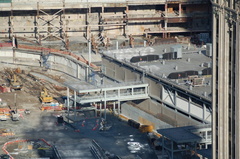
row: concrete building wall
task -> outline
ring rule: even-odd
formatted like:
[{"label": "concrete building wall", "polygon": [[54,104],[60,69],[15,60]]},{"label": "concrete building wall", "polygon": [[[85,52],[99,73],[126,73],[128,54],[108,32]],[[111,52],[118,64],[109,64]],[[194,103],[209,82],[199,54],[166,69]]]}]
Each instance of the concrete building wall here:
[{"label": "concrete building wall", "polygon": [[[102,63],[104,70],[103,72],[110,77],[117,80],[118,81],[130,82],[143,81],[149,84],[149,95],[154,98],[154,99],[162,102],[166,105],[170,106],[174,109],[176,109],[173,113],[169,114],[170,117],[177,113],[177,109],[178,110],[198,119],[208,121],[206,122],[211,122],[211,118],[209,117],[210,113],[206,111],[206,109],[204,105],[199,105],[199,103],[195,103],[191,101],[190,96],[189,99],[184,99],[182,98],[175,92],[163,87],[159,82],[147,77],[144,77],[142,73],[138,71],[133,71],[132,69],[125,67],[120,64],[117,64],[110,60],[103,58]],[[149,109],[145,111],[150,111],[150,113],[153,113],[157,111]],[[144,106],[147,107],[147,105]],[[160,107],[157,108],[160,109]],[[118,74],[117,76],[115,75]]]},{"label": "concrete building wall", "polygon": [[125,73],[123,70],[122,72],[120,66],[116,66],[116,69],[115,74],[116,72],[115,77],[121,81],[124,81],[125,79]]},{"label": "concrete building wall", "polygon": [[[29,0],[14,0],[11,4],[7,3],[0,3],[0,13],[1,11],[0,21],[2,24],[0,27],[1,32],[0,37],[10,37],[13,35],[24,37],[34,37],[38,39],[39,34],[44,38],[49,35],[65,38],[66,36],[71,37],[83,36],[89,38],[92,34],[96,36],[100,33],[111,38],[115,38],[120,35],[128,36],[129,35],[143,35],[149,33],[159,33],[172,32],[172,29],[168,30],[171,26],[167,26],[168,21],[163,19],[165,13],[166,14],[172,12],[172,16],[177,19],[169,24],[174,23],[175,30],[173,32],[176,32],[176,25],[180,28],[179,33],[184,29],[189,28],[189,23],[194,24],[196,23],[203,27],[209,26],[211,24],[205,24],[204,21],[208,21],[208,16],[204,16],[204,14],[209,15],[208,4],[203,5],[206,7],[197,6],[199,4],[191,5],[191,1],[184,2],[187,4],[182,4],[182,9],[186,10],[187,13],[194,14],[196,13],[197,17],[201,19],[201,23],[196,21],[183,22],[179,22],[178,17],[173,11],[179,11],[179,3],[172,6],[169,3],[169,8],[165,11],[165,0],[151,1],[144,0],[142,1],[129,0],[131,1],[119,0],[115,1],[107,0],[95,1],[97,0],[84,0],[80,1],[74,0],[67,0],[63,2],[62,0],[52,1],[47,1],[41,0],[37,1]],[[196,3],[202,3],[202,1],[198,1],[192,0]],[[206,33],[211,30],[205,29]],[[207,0],[204,0],[204,3],[208,3]],[[128,16],[128,20],[124,19]],[[190,15],[184,15],[185,17]]]},{"label": "concrete building wall", "polygon": [[198,106],[194,104],[190,104],[190,113],[200,118],[204,117],[203,116],[203,111],[202,107]]},{"label": "concrete building wall", "polygon": [[146,112],[141,110],[136,107],[135,107],[129,102],[130,103],[125,103],[121,105],[122,114],[123,114],[129,118],[139,122],[140,123],[144,125],[152,125],[154,128],[156,130],[161,128],[172,127],[172,126],[151,115],[151,114],[146,113]]},{"label": "concrete building wall", "polygon": [[39,61],[40,60],[40,56],[39,55],[29,54],[18,52],[16,50],[15,55],[15,57],[18,58],[28,58],[30,60]]},{"label": "concrete building wall", "polygon": [[240,24],[239,5],[239,1],[225,0],[227,1],[219,0],[212,0],[213,10],[213,76],[213,90],[212,92],[213,96],[212,98],[213,102],[212,104],[213,108],[212,112],[213,116],[213,128],[213,150],[212,157],[219,159],[240,159],[240,137],[240,129],[239,125],[240,113],[239,92],[240,88],[239,79],[240,69],[239,60],[239,56],[240,48],[239,50],[240,40]]},{"label": "concrete building wall", "polygon": [[[160,104],[148,99],[149,100],[145,100],[140,103],[136,104],[132,102],[129,102],[122,104],[121,108],[122,110],[122,114],[126,115],[126,116],[139,122],[143,124],[150,124],[154,125],[156,129],[164,128],[174,126],[196,125],[200,124],[192,119],[184,116],[180,114],[176,114],[176,112]],[[141,111],[136,111],[139,110]]]},{"label": "concrete building wall", "polygon": [[124,81],[126,82],[130,82],[137,81],[137,77],[138,75],[134,73],[130,70],[126,69],[124,69],[123,72],[125,72],[125,77]]},{"label": "concrete building wall", "polygon": [[[76,61],[71,60],[65,57],[60,56],[52,54],[49,57],[47,63],[49,64],[50,68],[50,69],[54,69],[59,71],[68,73],[70,75],[84,80],[85,74],[85,69],[87,69]],[[15,54],[15,64],[22,64],[31,66],[35,66],[40,67],[40,60],[41,62],[40,54],[35,54],[20,52],[16,51]],[[11,50],[0,50],[0,61],[4,60],[2,61],[6,62],[13,63],[13,51]],[[2,56],[2,60],[1,58]]]},{"label": "concrete building wall", "polygon": [[162,90],[162,86],[160,85],[156,82],[146,78],[145,80],[149,85],[149,92],[150,94],[158,99],[163,99],[161,98]]},{"label": "concrete building wall", "polygon": [[189,102],[183,99],[179,98],[178,97],[176,101],[178,104],[177,105],[179,108],[180,109],[187,112],[189,111]]}]

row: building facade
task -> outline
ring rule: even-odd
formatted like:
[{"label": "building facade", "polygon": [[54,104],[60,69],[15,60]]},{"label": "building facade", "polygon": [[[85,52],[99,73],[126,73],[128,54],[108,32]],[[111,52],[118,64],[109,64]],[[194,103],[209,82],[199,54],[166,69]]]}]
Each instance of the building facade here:
[{"label": "building facade", "polygon": [[239,55],[240,51],[239,47],[240,43],[240,18],[239,20],[240,0],[212,0],[213,14],[213,74],[212,101],[213,131],[212,137],[213,141],[213,159],[240,159],[240,127],[239,123],[240,119],[240,92],[239,94],[240,86],[239,80],[240,74],[240,68],[239,70],[240,60]]},{"label": "building facade", "polygon": [[39,40],[39,43],[50,37],[54,37],[67,42],[67,37],[85,37],[88,39],[93,35],[97,37],[98,35],[116,38],[117,36],[142,35],[146,35],[157,34],[165,38],[178,35],[189,35],[203,33],[210,33],[211,29],[210,28],[211,24],[210,21],[211,11],[210,0],[204,0],[137,0],[68,0],[5,0],[0,2],[0,34],[0,38],[7,38],[15,35],[18,37],[31,38],[35,38]]}]

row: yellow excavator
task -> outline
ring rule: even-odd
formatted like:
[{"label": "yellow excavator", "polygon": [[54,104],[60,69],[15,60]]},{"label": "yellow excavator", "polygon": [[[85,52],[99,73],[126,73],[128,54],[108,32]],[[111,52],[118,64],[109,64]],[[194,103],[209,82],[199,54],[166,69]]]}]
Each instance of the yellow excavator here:
[{"label": "yellow excavator", "polygon": [[42,103],[48,103],[53,102],[53,97],[49,95],[47,90],[48,89],[44,88],[43,89],[41,92],[40,101],[41,99]]},{"label": "yellow excavator", "polygon": [[11,79],[10,80],[10,84],[12,92],[14,90],[21,90],[23,86],[17,78],[15,74],[13,74]]}]

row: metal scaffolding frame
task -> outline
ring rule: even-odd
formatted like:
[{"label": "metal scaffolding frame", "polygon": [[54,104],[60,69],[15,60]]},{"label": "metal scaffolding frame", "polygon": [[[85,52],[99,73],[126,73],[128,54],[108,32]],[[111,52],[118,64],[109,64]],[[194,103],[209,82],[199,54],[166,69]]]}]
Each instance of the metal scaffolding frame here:
[{"label": "metal scaffolding frame", "polygon": [[[177,159],[186,158],[187,152],[191,153],[197,151],[197,145],[198,145],[200,149],[208,149],[208,145],[211,145],[211,138],[212,140],[211,133],[212,135],[211,125],[203,125],[199,126],[194,126],[178,127],[174,128],[160,129],[156,131],[162,135],[160,139],[158,139],[162,149],[161,151],[162,157],[166,157],[166,155],[167,155],[169,159],[172,159],[179,158]],[[184,152],[186,153],[184,155],[183,151]],[[201,146],[203,145],[204,147]]]},{"label": "metal scaffolding frame", "polygon": [[[68,40],[66,32],[65,12],[65,4],[63,1],[63,5],[62,9],[60,9],[53,14],[51,14],[47,13],[47,10],[42,9],[38,1],[37,5],[37,9],[36,28],[36,37],[38,40],[39,44],[41,44],[41,41],[46,39],[52,36],[60,40],[64,43],[66,48],[68,48]],[[55,20],[59,20],[59,26],[58,26],[52,22]],[[47,32],[47,36],[44,37],[42,34]],[[41,16],[40,17],[40,13],[41,13],[48,17]],[[42,31],[41,28],[44,28]]]},{"label": "metal scaffolding frame", "polygon": [[[178,98],[183,100],[187,102],[188,104],[188,111],[184,112],[187,113],[189,118],[194,117],[196,116],[191,115],[191,103],[193,103],[192,99],[193,100],[195,100],[194,98],[188,95],[188,97],[186,98],[182,97],[184,93],[180,91],[175,90],[177,89],[172,89],[172,87],[166,86],[167,85],[163,86],[163,91],[166,91],[167,95],[166,97],[161,100],[163,103],[164,104],[169,105],[174,108],[175,108],[177,112],[179,108],[178,109],[179,105],[177,101],[178,99]],[[199,107],[201,107],[203,112],[202,116],[201,121],[208,123],[207,119],[211,117],[211,112],[212,112],[211,108],[207,107],[205,102],[199,102]],[[166,99],[166,98],[170,98],[171,103],[167,100]],[[208,111],[210,112],[208,116],[207,114],[207,110]],[[181,111],[183,111],[182,109]]]},{"label": "metal scaffolding frame", "polygon": [[[40,45],[42,40],[44,40],[50,36],[53,36],[62,41],[66,46],[68,48],[69,39],[67,33],[69,28],[73,29],[80,28],[84,28],[86,35],[86,39],[89,40],[91,36],[91,31],[97,32],[101,35],[103,31],[110,27],[117,26],[122,29],[122,34],[127,37],[129,23],[137,21],[147,21],[158,22],[160,29],[156,28],[152,29],[143,29],[142,33],[147,35],[151,33],[161,33],[164,37],[168,37],[171,33],[180,32],[191,32],[208,31],[208,29],[201,29],[195,30],[191,29],[177,28],[179,29],[174,28],[172,29],[168,27],[168,23],[180,23],[191,22],[194,17],[189,16],[185,17],[182,12],[182,6],[192,2],[178,1],[158,1],[152,2],[144,1],[141,5],[152,3],[160,4],[164,6],[165,9],[157,17],[153,16],[147,17],[131,17],[131,13],[128,13],[130,7],[137,3],[134,2],[130,3],[129,2],[123,3],[116,2],[117,5],[119,3],[120,7],[126,8],[125,13],[120,16],[117,16],[113,14],[110,16],[105,12],[105,8],[111,6],[111,3],[106,3],[106,5],[99,3],[93,4],[94,2],[83,1],[81,2],[71,2],[64,0],[59,0],[59,2],[53,2],[57,4],[52,9],[44,3],[38,2],[28,2],[31,7],[25,6],[21,6],[21,10],[30,10],[38,12],[32,26],[16,26],[19,28],[23,28],[27,27],[34,28],[35,35]],[[76,9],[83,8],[87,9],[86,16],[86,24],[70,25],[66,26],[67,18],[64,10],[72,8]],[[9,31],[9,36],[12,36],[14,28],[13,21],[13,11],[18,10],[17,5],[22,4],[18,2],[13,2],[7,7],[3,9],[6,10],[11,11],[8,27]],[[98,23],[89,23],[89,17],[92,13],[92,8],[103,8],[101,9]],[[178,9],[175,12],[176,15],[171,15],[168,12],[169,6],[173,4],[178,5]],[[50,9],[56,12],[52,14],[47,13]],[[59,25],[53,23],[58,17]],[[47,16],[46,18],[39,16],[40,13]],[[48,35],[45,37],[43,37],[43,33]],[[203,1],[202,3],[207,4],[207,1]],[[204,14],[201,18],[205,19]],[[98,27],[98,30],[92,28]],[[166,24],[163,27],[162,24]]]},{"label": "metal scaffolding frame", "polygon": [[[110,101],[114,102],[114,106],[113,110],[115,114],[115,105],[116,101],[118,103],[117,114],[120,115],[120,102],[123,101],[137,100],[149,98],[148,93],[148,89],[149,85],[147,84],[141,83],[143,84],[135,84],[119,86],[114,86],[98,88],[88,89],[79,89],[78,87],[67,84],[68,89],[67,90],[67,103],[68,117],[69,119],[70,104],[70,100],[73,100],[74,102],[73,108],[74,112],[74,116],[76,116],[77,107],[77,103],[81,104],[92,103],[100,103],[100,113],[102,116],[102,102],[104,102],[104,109],[103,107],[104,113],[104,119],[106,119],[106,116],[107,102]],[[73,90],[75,94],[71,97],[70,97],[69,89]],[[79,94],[81,95],[77,95],[77,93]]]}]

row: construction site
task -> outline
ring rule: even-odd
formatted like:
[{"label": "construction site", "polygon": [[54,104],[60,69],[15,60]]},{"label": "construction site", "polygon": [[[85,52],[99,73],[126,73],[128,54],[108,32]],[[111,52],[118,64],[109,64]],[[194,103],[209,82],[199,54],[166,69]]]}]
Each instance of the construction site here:
[{"label": "construction site", "polygon": [[127,1],[123,0],[57,0],[53,1],[39,0],[0,0],[0,139],[0,158],[13,159],[130,159],[211,159],[211,115],[212,111],[211,100],[212,67],[211,4],[209,0],[131,0]]}]

